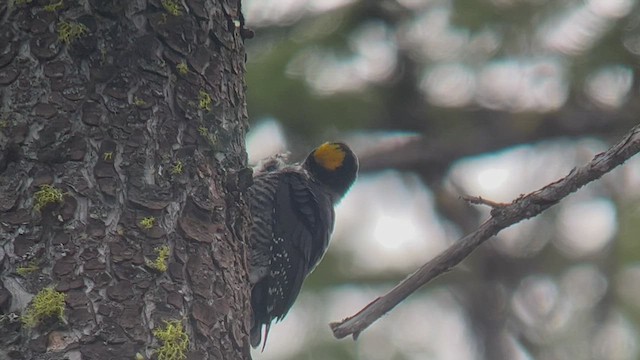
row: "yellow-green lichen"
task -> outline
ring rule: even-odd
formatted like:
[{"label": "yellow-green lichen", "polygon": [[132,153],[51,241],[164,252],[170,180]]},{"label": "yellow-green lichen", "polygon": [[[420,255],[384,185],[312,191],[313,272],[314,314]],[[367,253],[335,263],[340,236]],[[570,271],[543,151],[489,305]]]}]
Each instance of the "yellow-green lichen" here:
[{"label": "yellow-green lichen", "polygon": [[183,328],[182,322],[176,320],[165,321],[165,327],[155,329],[153,333],[155,337],[159,339],[162,343],[161,347],[156,352],[158,360],[182,360],[186,359],[186,354],[189,344],[189,339]]},{"label": "yellow-green lichen", "polygon": [[199,126],[198,129],[199,134],[207,140],[211,145],[215,145],[217,142],[215,132],[214,134],[210,133],[206,126]]},{"label": "yellow-green lichen", "polygon": [[75,40],[86,35],[89,29],[88,30],[87,26],[81,23],[73,22],[62,21],[58,23],[57,28],[58,38],[62,43],[69,44]]},{"label": "yellow-green lichen", "polygon": [[163,245],[154,249],[157,254],[156,260],[154,261],[147,260],[145,264],[150,267],[161,272],[167,271],[168,267],[168,261],[170,250],[167,245]]},{"label": "yellow-green lichen", "polygon": [[29,274],[39,270],[39,268],[38,264],[34,261],[28,263],[28,265],[19,267],[16,270],[17,273],[22,276],[25,276]]},{"label": "yellow-green lichen", "polygon": [[34,207],[35,210],[39,211],[48,205],[54,203],[63,203],[63,195],[62,191],[48,184],[40,185],[40,190],[36,191],[34,195],[35,200]]},{"label": "yellow-green lichen", "polygon": [[177,0],[163,0],[161,1],[162,5],[167,12],[175,16],[179,16],[182,15],[182,10],[180,5]]},{"label": "yellow-green lichen", "polygon": [[[44,10],[50,12],[54,12],[63,8],[64,5],[63,0],[59,0],[58,2],[52,2],[48,5],[44,6]],[[55,0],[51,0],[53,1]]]},{"label": "yellow-green lichen", "polygon": [[104,153],[103,154],[103,160],[106,161],[111,161],[113,157],[113,152],[106,152]]},{"label": "yellow-green lichen", "polygon": [[138,107],[146,105],[146,102],[144,100],[137,97],[135,97],[133,103],[134,101],[134,105],[138,106]]},{"label": "yellow-green lichen", "polygon": [[15,0],[15,4],[17,5],[21,5],[30,3],[33,1],[31,0]]},{"label": "yellow-green lichen", "polygon": [[22,315],[21,320],[24,325],[31,328],[36,326],[43,320],[55,316],[62,320],[63,320],[65,304],[65,294],[57,291],[52,288],[44,288],[35,296],[30,304]]},{"label": "yellow-green lichen", "polygon": [[200,109],[206,110],[209,111],[211,110],[211,106],[212,100],[210,96],[207,92],[202,89],[201,89],[198,94],[199,104]]},{"label": "yellow-green lichen", "polygon": [[0,129],[1,129],[5,128],[9,126],[9,121],[5,119],[1,119],[0,122]]},{"label": "yellow-green lichen", "polygon": [[176,65],[176,68],[179,74],[184,75],[185,75],[188,73],[189,69],[187,64],[183,61],[182,61]]},{"label": "yellow-green lichen", "polygon": [[184,171],[184,166],[181,160],[178,160],[173,166],[171,170],[171,174],[175,175],[179,175],[183,173]]},{"label": "yellow-green lichen", "polygon": [[152,216],[150,217],[146,217],[141,220],[140,219],[139,225],[144,229],[148,230],[152,228],[155,224],[156,220],[156,218]]}]

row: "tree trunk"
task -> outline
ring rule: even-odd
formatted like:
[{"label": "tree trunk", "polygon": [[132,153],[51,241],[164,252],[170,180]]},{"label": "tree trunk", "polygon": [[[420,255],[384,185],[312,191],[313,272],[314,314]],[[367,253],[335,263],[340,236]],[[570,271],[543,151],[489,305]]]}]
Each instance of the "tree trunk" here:
[{"label": "tree trunk", "polygon": [[[0,306],[0,359],[183,359],[250,359],[247,334],[250,310],[245,254],[249,217],[243,196],[252,176],[247,169],[244,139],[247,123],[244,88],[244,47],[240,34],[242,19],[238,0],[148,0],[4,0],[0,2]],[[62,316],[57,312],[56,301],[63,293]],[[181,351],[187,337],[189,342],[186,352]]]}]

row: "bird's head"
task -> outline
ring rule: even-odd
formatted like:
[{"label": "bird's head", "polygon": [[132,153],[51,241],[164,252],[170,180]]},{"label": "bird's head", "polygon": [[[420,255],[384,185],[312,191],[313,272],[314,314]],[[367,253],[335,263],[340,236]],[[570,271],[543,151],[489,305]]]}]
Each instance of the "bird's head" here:
[{"label": "bird's head", "polygon": [[358,160],[356,156],[350,148],[346,144],[337,142],[326,142],[313,150],[307,157],[303,166],[321,183],[326,186],[340,197],[344,195],[351,186],[357,177],[358,165]]}]

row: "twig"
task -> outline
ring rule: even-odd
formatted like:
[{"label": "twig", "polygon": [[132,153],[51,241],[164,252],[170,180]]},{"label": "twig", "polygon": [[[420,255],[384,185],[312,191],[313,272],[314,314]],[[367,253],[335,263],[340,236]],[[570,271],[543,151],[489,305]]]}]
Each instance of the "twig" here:
[{"label": "twig", "polygon": [[466,195],[468,196],[461,196],[462,199],[467,202],[471,204],[480,205],[485,205],[490,207],[494,209],[507,206],[509,204],[496,202],[486,199],[485,199],[479,196],[472,196]]},{"label": "twig", "polygon": [[[567,176],[536,191],[519,197],[511,203],[500,206],[492,206],[491,217],[475,231],[462,238],[440,254],[403,280],[385,295],[374,300],[356,314],[339,322],[332,322],[330,326],[336,338],[342,338],[352,334],[355,340],[361,332],[422,286],[436,277],[448,271],[458,264],[476,249],[482,243],[504,229],[523,220],[536,216],[562,199],[588,183],[597,179],[614,168],[621,164],[640,151],[640,125],[637,125],[619,142],[604,153],[597,154],[591,161],[582,167],[574,168]],[[481,203],[487,203],[483,199]]]}]

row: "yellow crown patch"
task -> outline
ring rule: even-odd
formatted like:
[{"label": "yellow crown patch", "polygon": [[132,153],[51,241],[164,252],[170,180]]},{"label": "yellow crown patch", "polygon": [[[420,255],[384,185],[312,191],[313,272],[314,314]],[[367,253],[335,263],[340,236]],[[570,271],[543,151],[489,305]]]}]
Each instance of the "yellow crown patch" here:
[{"label": "yellow crown patch", "polygon": [[328,170],[334,170],[343,165],[344,160],[346,155],[344,151],[339,144],[331,143],[328,142],[321,145],[314,151],[313,156],[315,160],[319,165]]}]

